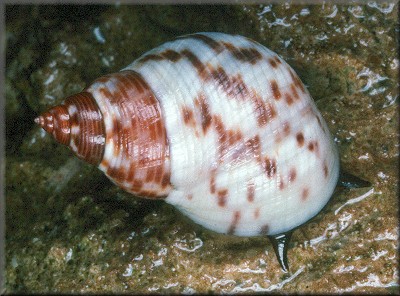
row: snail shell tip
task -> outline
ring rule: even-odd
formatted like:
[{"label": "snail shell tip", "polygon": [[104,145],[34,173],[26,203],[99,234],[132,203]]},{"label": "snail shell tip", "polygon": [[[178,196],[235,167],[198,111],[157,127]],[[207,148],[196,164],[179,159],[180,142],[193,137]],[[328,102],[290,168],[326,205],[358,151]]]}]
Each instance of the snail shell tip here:
[{"label": "snail shell tip", "polygon": [[39,116],[35,118],[34,121],[34,122],[42,127],[43,127],[43,117],[41,116]]},{"label": "snail shell tip", "polygon": [[68,145],[70,138],[70,119],[67,111],[65,105],[60,105],[54,107],[43,113],[39,116],[34,119],[34,122],[37,124],[47,132],[53,135],[56,141],[64,145]]},{"label": "snail shell tip", "polygon": [[83,92],[70,96],[60,105],[51,108],[33,120],[47,132],[52,135],[57,142],[67,146],[80,158],[91,164],[98,164],[101,160],[104,152],[105,138],[103,119],[102,115],[93,97],[90,93],[83,91]]}]

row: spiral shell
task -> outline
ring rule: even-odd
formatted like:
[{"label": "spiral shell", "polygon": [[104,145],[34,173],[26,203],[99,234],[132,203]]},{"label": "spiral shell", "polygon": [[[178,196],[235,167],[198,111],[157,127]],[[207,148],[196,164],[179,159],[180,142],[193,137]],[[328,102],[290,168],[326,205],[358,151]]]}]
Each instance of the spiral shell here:
[{"label": "spiral shell", "polygon": [[244,37],[217,33],[200,33],[181,37],[149,51],[120,72],[100,77],[80,93],[67,98],[63,105],[54,107],[35,120],[60,142],[69,146],[80,158],[97,165],[116,184],[132,194],[143,197],[163,199],[203,226],[217,232],[243,236],[274,235],[289,231],[307,221],[319,212],[329,200],[337,183],[339,170],[338,153],[326,124],[305,87],[291,67],[276,54],[263,46]]}]

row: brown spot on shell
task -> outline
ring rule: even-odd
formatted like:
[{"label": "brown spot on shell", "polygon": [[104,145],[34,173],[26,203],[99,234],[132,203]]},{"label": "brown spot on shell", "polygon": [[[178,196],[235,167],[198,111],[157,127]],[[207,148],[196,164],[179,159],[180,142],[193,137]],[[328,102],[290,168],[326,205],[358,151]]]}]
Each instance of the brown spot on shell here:
[{"label": "brown spot on shell", "polygon": [[217,68],[216,69],[209,66],[210,70],[210,78],[211,78],[216,82],[218,86],[221,86],[223,90],[227,92],[232,86],[229,78],[227,74],[224,69],[220,66]]},{"label": "brown spot on shell", "polygon": [[276,173],[277,168],[276,161],[275,159],[270,159],[272,158],[265,157],[264,161],[262,162],[262,166],[268,178],[272,178]]},{"label": "brown spot on shell", "polygon": [[203,130],[203,134],[206,134],[212,122],[212,118],[209,105],[205,96],[202,92],[194,101],[195,106],[198,111],[199,115],[200,114],[202,130]]},{"label": "brown spot on shell", "polygon": [[[256,116],[258,125],[261,127],[265,126],[268,122],[276,117],[277,113],[275,107],[270,103],[265,103],[261,96],[254,90],[250,90],[243,80],[240,74],[233,76],[229,76],[222,67],[213,68],[209,66],[210,79],[214,80],[218,87],[220,87],[228,97],[238,100],[242,100],[242,101],[250,99],[253,105],[255,116]],[[275,94],[280,97],[279,89]]]},{"label": "brown spot on shell", "polygon": [[255,184],[253,182],[249,182],[247,185],[247,199],[249,202],[253,202],[255,197]]},{"label": "brown spot on shell", "polygon": [[326,161],[324,161],[323,167],[324,177],[327,178],[328,176],[329,171],[328,173],[328,167],[326,163]]},{"label": "brown spot on shell", "polygon": [[275,56],[274,59],[276,63],[277,65],[278,63],[278,65],[282,63],[278,56]]},{"label": "brown spot on shell", "polygon": [[196,126],[195,125],[194,114],[193,110],[186,106],[184,106],[181,108],[183,120],[185,125],[192,127]]},{"label": "brown spot on shell", "polygon": [[300,98],[299,94],[298,93],[294,84],[292,83],[290,86],[290,87],[293,97],[295,100],[299,100]]},{"label": "brown spot on shell", "polygon": [[307,147],[310,152],[315,152],[318,158],[319,156],[319,146],[318,141],[313,141],[309,142],[309,143]]},{"label": "brown spot on shell", "polygon": [[259,135],[257,135],[252,138],[246,141],[245,145],[250,152],[257,161],[257,162],[261,164],[261,150],[260,139]]},{"label": "brown spot on shell", "polygon": [[199,76],[204,80],[207,76],[206,67],[195,54],[188,49],[183,49],[180,53],[170,49],[166,50],[157,54],[148,54],[140,58],[137,62],[144,63],[150,61],[159,61],[168,60],[172,62],[176,62],[185,56],[197,71]]},{"label": "brown spot on shell", "polygon": [[240,130],[234,130],[231,129],[227,130],[227,132],[228,137],[227,138],[228,142],[228,146],[233,146],[242,139],[242,135]]},{"label": "brown spot on shell", "polygon": [[181,55],[177,52],[173,50],[169,49],[165,50],[165,51],[160,53],[160,55],[166,59],[171,61],[173,62],[177,62],[181,57]]},{"label": "brown spot on shell", "polygon": [[276,109],[275,109],[274,105],[270,104],[271,103],[266,103],[266,106],[265,104],[267,114],[269,121],[270,121],[276,117],[277,115]]},{"label": "brown spot on shell", "polygon": [[219,153],[221,159],[223,156],[227,151],[226,152],[227,146],[227,132],[224,125],[222,120],[220,116],[219,115],[215,115],[213,118],[213,119],[215,126],[216,131],[218,135],[219,149]]},{"label": "brown spot on shell", "polygon": [[241,216],[240,211],[235,211],[233,217],[233,219],[229,228],[227,232],[230,235],[234,234]]},{"label": "brown spot on shell", "polygon": [[247,62],[254,65],[255,64],[260,60],[262,59],[262,55],[257,49],[253,47],[247,48],[239,48],[230,43],[224,41],[223,45],[227,48],[234,58],[238,60],[243,62]]},{"label": "brown spot on shell", "polygon": [[268,103],[264,103],[260,96],[253,96],[254,113],[255,113],[257,119],[257,123],[259,127],[267,126],[266,125],[266,124],[275,118],[277,114],[275,107],[272,104]]},{"label": "brown spot on shell", "polygon": [[300,132],[296,134],[296,139],[299,147],[302,147],[304,144],[304,136],[302,132]]},{"label": "brown spot on shell", "polygon": [[210,173],[210,190],[211,194],[214,194],[216,191],[216,179],[215,181],[216,177],[216,169],[212,169]]},{"label": "brown spot on shell", "polygon": [[166,49],[166,50],[161,52],[157,54],[147,54],[142,57],[137,61],[140,63],[145,63],[149,61],[159,61],[168,60],[172,62],[176,62],[182,58],[182,56],[180,53],[170,49]]},{"label": "brown spot on shell", "polygon": [[263,101],[261,97],[257,95],[253,95],[252,98],[254,108],[254,112],[257,119],[257,123],[259,127],[262,127],[266,125],[268,121],[269,118],[266,106]]},{"label": "brown spot on shell", "polygon": [[293,104],[294,100],[292,96],[290,94],[286,93],[285,96],[285,100],[286,102],[289,106]]},{"label": "brown spot on shell", "polygon": [[212,79],[216,84],[219,87],[225,92],[228,97],[241,100],[245,100],[249,95],[249,91],[240,74],[233,76],[229,76],[223,68],[224,67],[218,66],[216,69],[211,66],[208,66],[210,75],[207,79]]},{"label": "brown spot on shell", "polygon": [[279,100],[281,97],[281,93],[278,85],[276,80],[271,80],[270,82],[271,88],[273,95],[273,96],[275,100]]},{"label": "brown spot on shell", "polygon": [[193,195],[191,194],[187,194],[186,197],[188,200],[192,200],[193,199]]},{"label": "brown spot on shell", "polygon": [[252,47],[250,48],[241,48],[240,51],[243,54],[244,58],[241,58],[239,59],[245,62],[248,62],[254,65],[255,64],[260,60],[262,59],[262,55],[256,48]]},{"label": "brown spot on shell", "polygon": [[276,62],[275,58],[269,58],[268,61],[273,68],[277,68],[278,66],[277,62]]},{"label": "brown spot on shell", "polygon": [[197,34],[199,33],[195,34],[192,34],[180,37],[179,36],[180,39],[189,38],[195,39],[199,40],[208,46],[218,54],[219,53],[224,49],[223,45],[219,42],[208,36],[201,34]]},{"label": "brown spot on shell", "polygon": [[275,136],[275,141],[278,143],[280,143],[284,137],[287,137],[290,133],[291,130],[290,125],[288,121],[286,121],[282,123],[282,127],[280,131],[279,129]]},{"label": "brown spot on shell", "polygon": [[144,56],[139,59],[138,62],[143,63],[150,61],[160,61],[166,59],[160,55],[154,54],[148,54]]},{"label": "brown spot on shell", "polygon": [[301,197],[302,201],[304,201],[308,198],[309,194],[309,190],[308,188],[304,188],[302,191]]},{"label": "brown spot on shell", "polygon": [[257,208],[254,212],[254,219],[258,219],[260,214],[260,208]]},{"label": "brown spot on shell", "polygon": [[218,190],[217,194],[218,200],[218,206],[223,207],[225,207],[228,194],[228,190],[226,189],[220,189],[222,190]]},{"label": "brown spot on shell", "polygon": [[283,130],[284,136],[288,136],[290,133],[290,126],[289,121],[288,123],[287,121],[283,123]]},{"label": "brown spot on shell", "polygon": [[206,78],[207,74],[206,68],[205,66],[199,59],[196,55],[189,50],[188,49],[184,49],[181,53],[182,55],[186,57],[196,70],[198,74],[203,80]]},{"label": "brown spot on shell", "polygon": [[220,116],[218,115],[214,115],[213,120],[218,137],[218,141],[219,145],[218,144],[219,152],[219,157],[221,161],[232,149],[243,137],[240,131],[240,130],[227,130]]},{"label": "brown spot on shell", "polygon": [[279,180],[279,189],[282,190],[285,188],[285,184],[282,177],[280,175]]},{"label": "brown spot on shell", "polygon": [[[120,137],[120,135],[122,132],[122,127],[120,122],[121,121],[114,117],[112,120],[113,120],[113,128],[111,136],[113,140],[112,140],[114,144],[114,149],[113,154],[116,158],[118,156],[125,143],[123,143],[124,139],[124,137]],[[127,136],[127,132],[126,130],[123,136]],[[142,158],[141,161],[144,161]]]},{"label": "brown spot on shell", "polygon": [[289,172],[288,178],[288,182],[292,182],[295,181],[297,174],[297,172],[295,168],[291,168]]}]

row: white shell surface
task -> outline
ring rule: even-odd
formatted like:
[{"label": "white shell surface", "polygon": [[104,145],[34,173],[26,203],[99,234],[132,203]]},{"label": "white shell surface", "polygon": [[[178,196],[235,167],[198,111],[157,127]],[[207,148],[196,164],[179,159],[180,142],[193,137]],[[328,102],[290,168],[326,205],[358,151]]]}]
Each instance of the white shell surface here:
[{"label": "white shell surface", "polygon": [[337,183],[339,168],[338,152],[325,123],[308,92],[289,65],[267,48],[244,37],[217,33],[201,33],[186,36],[151,50],[125,69],[135,71],[141,75],[152,89],[162,108],[170,150],[171,182],[173,189],[166,200],[192,219],[205,227],[218,232],[246,236],[281,233],[293,229],[316,215],[329,200]]}]

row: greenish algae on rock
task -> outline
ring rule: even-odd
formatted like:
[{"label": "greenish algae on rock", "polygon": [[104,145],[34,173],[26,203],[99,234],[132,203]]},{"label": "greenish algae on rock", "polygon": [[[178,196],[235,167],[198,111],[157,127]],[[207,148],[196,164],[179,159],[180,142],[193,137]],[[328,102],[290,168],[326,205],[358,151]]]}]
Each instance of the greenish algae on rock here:
[{"label": "greenish algae on rock", "polygon": [[[398,62],[395,50],[398,41],[395,33],[398,4],[371,2],[367,5],[336,5],[332,4],[304,6],[287,4],[240,6],[6,6],[7,47],[6,52],[6,203],[6,293],[45,292],[218,293],[279,291],[284,293],[307,292],[327,293],[342,292],[398,293],[397,171],[398,165]],[[98,76],[117,71],[150,49],[176,36],[198,31],[218,31],[241,34],[254,39],[275,51],[293,66],[307,86],[328,124],[340,150],[343,167],[348,171],[370,181],[374,187],[337,192],[323,211],[308,223],[294,232],[288,255],[291,269],[289,274],[282,273],[267,238],[245,238],[220,235],[196,225],[166,203],[135,198],[115,187],[96,169],[74,158],[71,152],[57,144],[33,123],[33,118],[40,112],[78,91]]]}]

